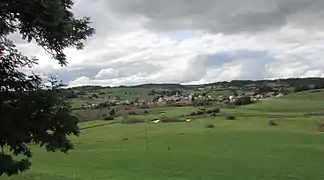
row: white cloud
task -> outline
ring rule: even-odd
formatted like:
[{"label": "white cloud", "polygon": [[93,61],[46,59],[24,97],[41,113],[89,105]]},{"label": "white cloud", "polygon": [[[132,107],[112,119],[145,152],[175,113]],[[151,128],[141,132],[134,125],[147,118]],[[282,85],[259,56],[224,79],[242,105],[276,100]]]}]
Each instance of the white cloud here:
[{"label": "white cloud", "polygon": [[107,68],[109,69],[104,69],[100,70],[96,76],[95,77],[95,78],[100,79],[108,79],[117,78],[119,73],[119,71],[111,68]]},{"label": "white cloud", "polygon": [[[85,15],[91,16],[98,34],[88,40],[85,50],[79,51],[72,49],[65,50],[70,64],[66,67],[61,67],[40,49],[31,44],[23,44],[19,41],[19,48],[29,56],[36,55],[40,60],[39,65],[33,69],[39,73],[61,73],[65,81],[74,86],[90,84],[103,85],[113,85],[151,83],[205,83],[217,81],[236,79],[254,79],[286,77],[324,76],[324,33],[321,26],[316,26],[316,22],[321,22],[319,7],[323,5],[322,1],[314,0],[318,7],[312,5],[311,0],[303,1],[311,9],[307,9],[298,2],[290,0],[280,1],[258,1],[248,0],[243,7],[241,1],[229,0],[222,8],[216,8],[215,13],[223,16],[212,19],[214,13],[210,12],[215,3],[226,2],[219,0],[189,1],[193,4],[184,4],[182,0],[169,9],[162,8],[165,4],[161,1],[154,0],[146,1],[142,0],[100,1],[81,0],[76,2],[74,10],[78,16]],[[226,25],[226,10],[233,16],[239,14],[245,14],[243,19],[238,19]],[[172,27],[160,27],[156,24],[161,22],[174,23]],[[257,18],[259,14],[272,16],[262,22]],[[314,17],[310,23],[311,28],[304,26],[307,22],[303,17]],[[142,9],[142,2],[148,3],[152,9]],[[254,13],[246,14],[248,9],[253,9]],[[272,20],[276,17],[280,18],[279,23]],[[135,3],[134,9],[129,9],[130,5]],[[232,6],[234,2],[241,5],[236,7]],[[238,29],[228,31],[229,27]],[[205,18],[206,22],[197,22]],[[151,12],[157,15],[149,16]],[[251,22],[255,17],[257,22]],[[252,31],[254,26],[257,31]],[[244,24],[239,22],[249,22]]]}]

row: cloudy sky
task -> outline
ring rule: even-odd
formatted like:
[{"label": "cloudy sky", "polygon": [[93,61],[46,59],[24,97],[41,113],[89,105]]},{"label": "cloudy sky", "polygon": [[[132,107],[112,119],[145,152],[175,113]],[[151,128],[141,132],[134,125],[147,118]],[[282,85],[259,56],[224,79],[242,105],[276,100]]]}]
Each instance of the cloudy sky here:
[{"label": "cloudy sky", "polygon": [[83,85],[130,85],[146,83],[174,83],[193,84],[238,79],[256,79],[298,77],[324,76],[324,0],[117,0],[75,0],[73,11],[77,17],[90,16],[97,33],[87,41],[86,48],[82,51],[71,49],[65,50],[70,64],[66,67],[61,67],[39,48],[32,44],[26,44],[19,41],[19,49],[28,55],[38,57],[40,61],[38,66],[33,69],[37,73],[57,75],[65,82],[72,86]]}]

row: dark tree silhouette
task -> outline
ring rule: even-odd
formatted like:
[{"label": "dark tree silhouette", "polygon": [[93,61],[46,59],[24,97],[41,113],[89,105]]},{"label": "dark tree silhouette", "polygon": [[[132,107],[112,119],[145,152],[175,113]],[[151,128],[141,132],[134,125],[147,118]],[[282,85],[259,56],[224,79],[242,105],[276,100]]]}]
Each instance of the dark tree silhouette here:
[{"label": "dark tree silhouette", "polygon": [[[66,56],[63,51],[67,47],[83,48],[83,40],[94,34],[94,29],[89,26],[89,18],[78,19],[74,18],[71,8],[73,5],[72,0],[1,0],[0,5],[0,124],[0,176],[4,174],[11,175],[27,170],[31,165],[29,158],[33,155],[29,146],[32,143],[44,147],[49,151],[56,151],[67,152],[73,148],[73,144],[67,139],[67,135],[79,135],[79,130],[77,123],[77,118],[71,115],[71,105],[62,94],[61,86],[55,79],[51,79],[51,87],[44,87],[42,81],[38,75],[33,74],[29,75],[22,72],[19,70],[30,68],[37,63],[37,59],[24,56],[17,50],[13,42],[8,39],[8,35],[15,33],[21,34],[23,39],[29,42],[33,41],[40,46],[62,65],[67,65]],[[18,155],[23,158],[14,157]]]}]

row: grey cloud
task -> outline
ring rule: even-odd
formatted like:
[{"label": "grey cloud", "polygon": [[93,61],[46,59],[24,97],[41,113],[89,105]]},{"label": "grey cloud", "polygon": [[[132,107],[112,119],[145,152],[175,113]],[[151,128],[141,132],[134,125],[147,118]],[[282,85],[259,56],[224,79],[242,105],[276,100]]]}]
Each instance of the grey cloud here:
[{"label": "grey cloud", "polygon": [[[103,77],[99,79],[88,76],[85,76],[88,78],[87,83],[98,83],[103,85],[120,84],[128,85],[152,82],[161,83],[188,83],[201,80],[206,78],[212,82],[229,78],[228,75],[235,77],[239,77],[242,79],[259,79],[265,77],[264,73],[271,57],[268,56],[267,52],[259,51],[254,51],[243,50],[239,51],[232,51],[207,55],[198,56],[189,60],[188,61],[186,66],[183,70],[175,71],[168,71],[164,73],[162,67],[155,65],[148,64],[144,62],[137,63],[121,66],[112,66],[114,70],[118,71],[118,77]],[[232,67],[236,66],[240,68],[232,71]]]},{"label": "grey cloud", "polygon": [[[149,75],[154,73],[158,73],[158,72],[160,69],[160,67],[156,65],[147,63],[146,62],[136,63],[137,62],[133,63],[121,64],[115,63],[109,66],[109,68],[113,69],[117,71],[118,71],[117,77],[114,78],[122,78],[132,76],[138,74],[144,74]],[[108,79],[110,78],[105,78]]]},{"label": "grey cloud", "polygon": [[[157,65],[151,64],[144,62],[140,63],[130,63],[126,64],[120,63],[121,64],[115,63],[110,65],[104,66],[98,67],[100,66],[85,66],[79,69],[71,69],[73,70],[63,69],[57,70],[49,74],[44,74],[47,75],[57,75],[59,79],[63,81],[65,83],[67,83],[76,79],[83,76],[87,77],[91,79],[103,79],[108,80],[106,79],[123,78],[130,77],[135,75],[142,74],[148,76],[155,73],[158,73],[161,68]],[[97,76],[101,71],[107,69],[112,69],[116,71],[117,72],[115,77],[104,75],[106,74],[101,74],[101,76]]]},{"label": "grey cloud", "polygon": [[111,11],[124,17],[131,16],[144,16],[150,19],[145,25],[148,28],[155,30],[197,29],[213,32],[234,33],[241,32],[252,32],[272,29],[280,27],[291,23],[303,28],[307,28],[308,21],[302,17],[312,17],[312,25],[323,23],[323,17],[324,0],[235,0],[179,0],[175,1],[171,0],[117,0],[106,0],[105,2]]},{"label": "grey cloud", "polygon": [[90,68],[80,70],[76,70],[70,71],[66,69],[63,69],[55,71],[49,74],[52,75],[57,75],[59,80],[62,80],[64,84],[65,83],[69,83],[68,82],[76,79],[82,76],[85,76],[90,78],[94,78],[96,74],[100,71],[100,69],[94,68],[88,67]]},{"label": "grey cloud", "polygon": [[[267,73],[267,65],[275,60],[267,52],[263,51],[240,50],[238,51],[234,51],[219,53],[211,55],[203,56],[199,57],[205,64],[207,70],[219,69],[219,72],[226,70],[227,69],[223,69],[227,67],[240,66],[240,72],[232,72],[235,73],[239,73],[240,79],[258,79],[267,77],[266,71]],[[215,75],[209,73],[209,76],[214,76],[216,79],[218,76],[218,74],[213,74]]]}]

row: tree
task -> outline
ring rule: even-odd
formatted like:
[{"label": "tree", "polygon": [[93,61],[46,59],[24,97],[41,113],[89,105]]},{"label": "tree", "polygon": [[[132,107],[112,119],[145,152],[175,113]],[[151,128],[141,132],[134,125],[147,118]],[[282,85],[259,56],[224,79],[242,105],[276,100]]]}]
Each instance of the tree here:
[{"label": "tree", "polygon": [[236,96],[234,97],[238,96],[238,94],[236,90],[233,90],[233,96]]},{"label": "tree", "polygon": [[241,97],[237,99],[236,98],[235,105],[237,105],[238,106],[251,104],[252,102],[251,97]]},{"label": "tree", "polygon": [[85,17],[81,19],[76,19],[71,11],[73,4],[72,0],[14,0],[16,1],[8,0],[1,0],[0,7],[0,35],[3,37],[12,33],[19,32],[24,40],[30,42],[33,40],[47,52],[62,65],[67,65],[66,56],[63,51],[66,47],[75,47],[80,50],[84,47],[83,40],[86,40],[88,36],[94,35],[94,29],[88,26],[91,18]]},{"label": "tree", "polygon": [[109,113],[110,116],[115,116],[116,112],[115,109],[111,109],[111,111]]},{"label": "tree", "polygon": [[[88,37],[94,34],[94,29],[89,27],[90,19],[87,17],[80,19],[76,19],[71,11],[73,4],[72,0],[1,0],[0,5],[0,124],[0,176],[4,174],[11,175],[24,171],[30,168],[31,164],[29,159],[32,155],[29,145],[33,143],[45,148],[49,151],[56,151],[67,152],[73,148],[73,144],[67,139],[67,135],[79,135],[79,130],[77,124],[77,118],[71,115],[71,104],[62,96],[61,85],[56,79],[50,79],[51,86],[45,87],[41,79],[38,75],[34,74],[29,75],[20,71],[22,69],[26,69],[30,68],[37,63],[37,59],[24,56],[17,49],[13,42],[8,39],[8,35],[15,33],[21,34],[23,39],[29,42],[34,42],[41,47],[63,66],[67,64],[66,56],[63,51],[66,47],[74,47],[81,50],[84,46],[83,42]],[[20,159],[12,157],[20,155],[25,158]]]}]

